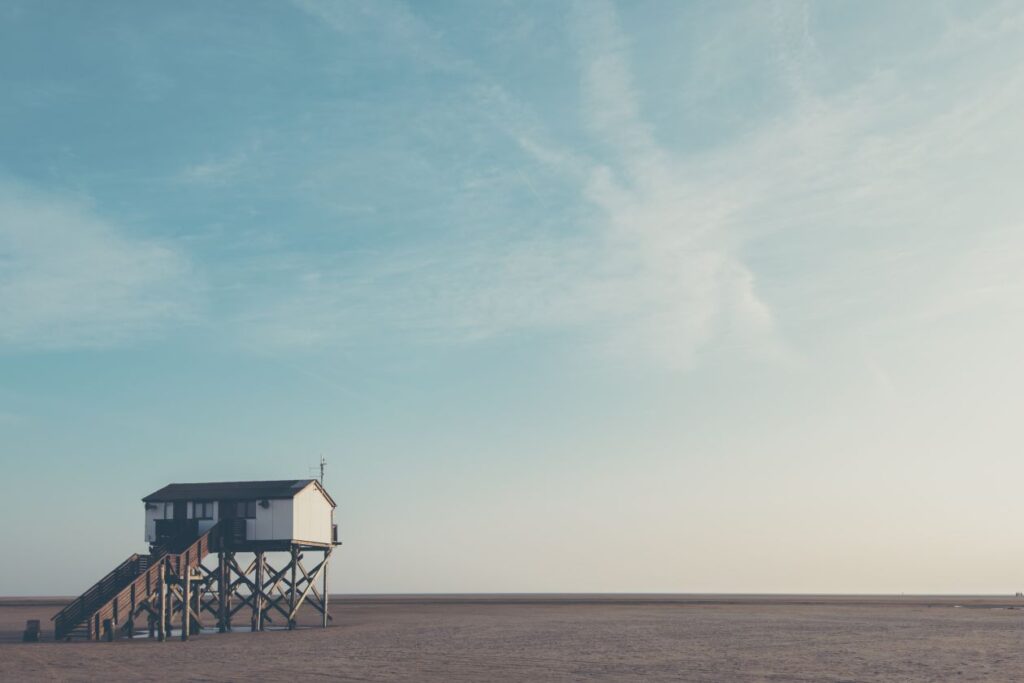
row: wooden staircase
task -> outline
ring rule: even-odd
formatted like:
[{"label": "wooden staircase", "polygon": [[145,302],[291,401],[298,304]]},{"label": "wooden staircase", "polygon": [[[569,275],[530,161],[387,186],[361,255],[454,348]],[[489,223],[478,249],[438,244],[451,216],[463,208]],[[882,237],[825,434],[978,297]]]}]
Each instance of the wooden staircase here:
[{"label": "wooden staircase", "polygon": [[220,538],[220,524],[215,524],[209,530],[188,542],[180,552],[170,552],[167,547],[153,549],[151,554],[133,554],[53,617],[55,640],[114,638],[122,633],[133,634],[135,617],[146,611],[151,620],[156,617],[155,605],[160,593],[161,568],[176,575],[199,566],[203,560],[216,546]]}]

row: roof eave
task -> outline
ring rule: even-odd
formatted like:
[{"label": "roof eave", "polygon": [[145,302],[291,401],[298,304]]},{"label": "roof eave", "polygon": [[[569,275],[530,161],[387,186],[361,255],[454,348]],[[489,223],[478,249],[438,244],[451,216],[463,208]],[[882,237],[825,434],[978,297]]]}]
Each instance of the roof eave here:
[{"label": "roof eave", "polygon": [[332,508],[336,509],[337,505],[334,500],[319,481],[318,479],[311,479],[307,486],[303,487],[300,491],[305,489],[312,485],[316,487],[328,501],[332,507]]}]

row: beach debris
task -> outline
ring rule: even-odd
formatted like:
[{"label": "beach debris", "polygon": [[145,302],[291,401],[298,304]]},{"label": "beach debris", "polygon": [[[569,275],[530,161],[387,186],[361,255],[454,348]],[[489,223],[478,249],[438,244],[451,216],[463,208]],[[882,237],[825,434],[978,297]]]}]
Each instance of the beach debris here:
[{"label": "beach debris", "polygon": [[26,621],[26,627],[23,633],[22,642],[40,642],[40,620],[36,619],[31,619]]}]

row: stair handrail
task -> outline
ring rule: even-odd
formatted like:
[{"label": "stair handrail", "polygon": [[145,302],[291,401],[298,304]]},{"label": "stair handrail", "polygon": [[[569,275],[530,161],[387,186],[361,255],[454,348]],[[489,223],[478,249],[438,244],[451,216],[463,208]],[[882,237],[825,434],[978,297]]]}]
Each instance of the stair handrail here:
[{"label": "stair handrail", "polygon": [[153,559],[153,563],[143,572],[116,594],[112,596],[90,614],[90,617],[98,612],[102,612],[108,605],[121,600],[130,594],[133,585],[153,585],[162,566],[170,566],[172,561],[177,563],[176,572],[181,573],[181,561],[182,555],[188,559],[189,567],[196,565],[211,551],[210,542],[220,538],[221,521],[218,521],[197,538],[184,550],[180,553],[165,553]]},{"label": "stair handrail", "polygon": [[[180,573],[181,569],[181,557],[186,557],[190,567],[195,565],[202,561],[210,551],[211,540],[212,541],[221,539],[221,531],[225,526],[225,520],[221,519],[216,522],[183,551],[179,553],[168,553],[165,557],[169,563],[173,557],[177,564],[176,570]],[[205,545],[205,553],[203,551]]]},{"label": "stair handrail", "polygon": [[[132,586],[139,584],[151,585],[161,565],[169,564],[173,557],[177,565],[176,569],[180,572],[182,556],[186,557],[190,567],[202,561],[211,549],[211,541],[219,541],[223,520],[219,520],[196,538],[182,553],[173,553],[163,552],[155,556],[150,556],[150,564],[144,572],[137,573],[130,582],[112,595],[103,595],[102,588],[125,571],[133,563],[137,563],[142,556],[135,553],[50,619],[56,622],[55,634],[58,639],[66,633],[65,623],[72,614],[71,609],[75,608],[79,613],[71,626],[75,626],[102,611],[109,605],[122,599],[131,592]],[[88,602],[95,603],[87,607]]]},{"label": "stair handrail", "polygon": [[73,609],[80,607],[90,598],[94,598],[94,594],[102,589],[105,584],[109,584],[110,580],[116,578],[141,557],[136,553],[121,563],[51,618],[51,621],[55,621]]}]

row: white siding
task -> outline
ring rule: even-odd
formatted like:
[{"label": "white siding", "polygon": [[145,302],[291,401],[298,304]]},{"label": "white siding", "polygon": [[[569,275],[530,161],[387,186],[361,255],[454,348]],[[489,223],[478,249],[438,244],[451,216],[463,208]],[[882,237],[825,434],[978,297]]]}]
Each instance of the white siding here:
[{"label": "white siding", "polygon": [[[216,522],[219,518],[219,502],[213,500],[213,514],[212,518],[198,520],[198,530],[200,534],[209,530]],[[187,515],[188,519],[196,519],[196,510],[195,501],[189,501],[187,504]]]},{"label": "white siding", "polygon": [[[247,538],[254,541],[271,540],[291,540],[318,543],[330,543],[332,539],[333,509],[329,501],[315,484],[310,484],[291,499],[270,499],[267,507],[263,507],[260,500],[256,501],[256,518],[246,520]],[[155,542],[155,521],[161,519],[168,518],[173,518],[173,504],[154,503],[155,509],[145,509],[145,539],[147,543]],[[221,511],[218,503],[214,502],[214,519],[199,521],[199,532],[205,532],[220,518]],[[186,516],[193,519],[193,502],[189,501],[186,506]]]},{"label": "white siding", "polygon": [[250,531],[249,540],[286,540],[291,538],[292,518],[292,500],[286,499],[270,499],[267,507],[263,507],[258,500],[256,507],[256,517]]},{"label": "white siding", "polygon": [[212,519],[208,519],[200,520],[198,524],[198,529],[199,533],[204,533],[207,531],[220,519],[219,502],[215,501],[214,500],[213,505]]},{"label": "white siding", "polygon": [[[155,522],[159,519],[165,519],[164,513],[165,507],[165,502],[153,503],[155,509],[146,508],[145,513],[145,542],[150,543],[155,542],[156,538],[156,526]],[[167,504],[168,513],[167,518],[173,517],[173,505]]]},{"label": "white siding", "polygon": [[310,484],[297,494],[293,499],[295,508],[293,534],[293,540],[317,543],[330,543],[332,539],[333,507],[316,485]]},{"label": "white siding", "polygon": [[[156,541],[155,526],[155,521],[159,519],[173,519],[173,503],[158,502],[151,505],[156,505],[156,509],[145,509],[145,539],[148,544]],[[213,519],[200,520],[198,524],[200,534],[206,532],[220,517],[219,503],[214,501]],[[186,502],[186,514],[189,519],[194,519],[194,507],[193,502]],[[167,513],[165,517],[165,505]]]},{"label": "white siding", "polygon": [[276,500],[271,502],[277,504],[272,506],[273,514],[272,527],[273,539],[290,539],[291,537],[293,514],[293,500]]}]

